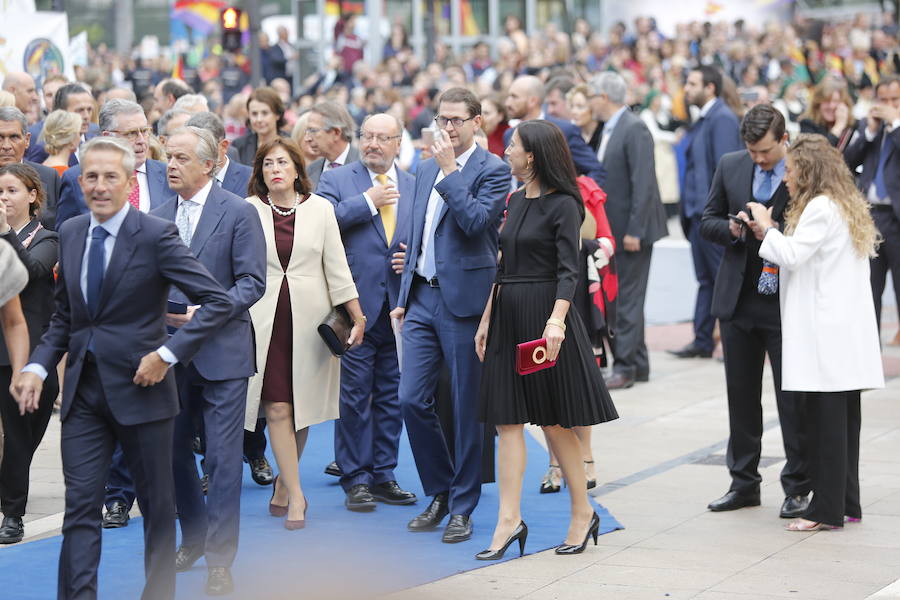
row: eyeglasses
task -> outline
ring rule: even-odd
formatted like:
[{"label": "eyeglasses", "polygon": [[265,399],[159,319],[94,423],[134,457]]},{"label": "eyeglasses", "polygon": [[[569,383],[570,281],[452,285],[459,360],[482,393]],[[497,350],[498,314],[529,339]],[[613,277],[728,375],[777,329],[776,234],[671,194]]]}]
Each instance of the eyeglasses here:
[{"label": "eyeglasses", "polygon": [[148,126],[146,127],[125,131],[117,130],[108,130],[112,133],[114,133],[118,136],[131,141],[134,141],[141,137],[148,138],[151,132],[151,128]]},{"label": "eyeglasses", "polygon": [[454,129],[461,127],[464,123],[475,118],[474,114],[473,116],[465,119],[459,118],[460,117],[449,118],[441,116],[437,116],[433,119],[440,129],[445,129],[448,123],[453,125]]},{"label": "eyeglasses", "polygon": [[308,127],[306,130],[305,134],[308,135],[314,135],[320,133],[320,132],[325,131],[325,129],[312,127]]},{"label": "eyeglasses", "polygon": [[368,143],[372,142],[374,139],[379,144],[383,145],[395,139],[399,139],[403,136],[399,135],[390,136],[379,134],[374,134],[369,132],[359,131],[359,138],[361,142]]}]

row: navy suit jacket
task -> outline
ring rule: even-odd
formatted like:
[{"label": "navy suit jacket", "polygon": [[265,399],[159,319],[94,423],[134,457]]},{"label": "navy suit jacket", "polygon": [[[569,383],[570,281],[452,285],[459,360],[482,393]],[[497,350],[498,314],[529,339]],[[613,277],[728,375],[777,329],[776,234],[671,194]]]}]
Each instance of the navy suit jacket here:
[{"label": "navy suit jacket", "polygon": [[[75,216],[89,212],[77,179],[81,173],[80,164],[64,172],[61,181],[59,199],[56,212],[56,224],[58,230],[66,220]],[[164,203],[173,193],[168,185],[166,171],[166,164],[161,161],[146,159],[146,173],[149,186],[150,207],[151,211]]]},{"label": "navy suit jacket", "polygon": [[229,164],[224,179],[220,186],[227,191],[240,197],[245,198],[249,196],[248,189],[249,182],[252,175],[252,168],[229,159]]},{"label": "navy suit jacket", "polygon": [[[873,182],[878,169],[885,128],[882,126],[879,132],[871,142],[866,139],[865,132],[868,123],[864,119],[859,122],[857,131],[844,151],[844,157],[850,168],[854,173],[861,164],[863,168],[861,175],[857,177],[857,183],[864,196],[868,198],[868,191]],[[889,145],[890,150],[884,168],[884,178],[887,191],[892,203],[893,210],[898,220],[900,220],[900,127],[887,134],[890,139],[884,142]]]},{"label": "navy suit jacket", "polygon": [[705,117],[696,122],[688,133],[688,140],[686,148],[686,165],[681,202],[681,215],[689,219],[700,218],[708,202],[710,187],[716,169],[722,156],[728,153],[743,150],[743,145],[740,138],[738,118],[720,98],[715,101]]},{"label": "navy suit jacket", "polygon": [[[29,129],[31,136],[28,148],[26,149],[25,158],[34,162],[41,163],[49,157],[44,144],[38,141],[44,125],[44,119],[32,125]],[[84,140],[87,141],[100,134],[99,126],[94,123],[90,123]],[[78,160],[76,154],[72,153],[68,163],[70,167],[78,165]]]},{"label": "navy suit jacket", "polygon": [[391,269],[391,255],[401,251],[400,243],[408,244],[415,187],[415,177],[397,168],[397,188],[400,194],[397,205],[395,231],[389,247],[380,214],[373,216],[363,195],[372,185],[368,170],[359,160],[336,169],[325,172],[319,181],[316,193],[329,200],[335,207],[335,214],[340,228],[348,262],[358,291],[363,313],[369,317],[367,329],[373,326],[386,301],[390,310],[397,305],[401,276]]},{"label": "navy suit jacket", "polygon": [[442,297],[452,314],[462,319],[482,314],[496,275],[498,252],[499,225],[510,186],[510,168],[500,158],[477,146],[463,169],[454,171],[435,185],[440,169],[433,158],[420,164],[417,172],[411,229],[411,241],[408,248],[397,306],[406,308],[415,268],[421,251],[428,202],[432,189],[436,189],[445,203],[438,217],[438,224],[435,233],[435,263]]},{"label": "navy suit jacket", "polygon": [[[262,227],[257,211],[249,202],[213,184],[191,239],[190,250],[227,292],[233,306],[229,320],[218,328],[197,353],[191,362],[203,378],[213,381],[250,377],[256,372],[254,335],[248,310],[264,294],[266,283],[266,245]],[[177,194],[151,213],[152,215],[175,222],[178,202]],[[190,304],[187,293],[176,287],[171,290],[170,301]]]},{"label": "navy suit jacket", "polygon": [[[80,284],[82,266],[90,215],[77,216],[61,227],[59,265],[55,296],[55,310],[48,329],[30,358],[50,372],[67,351],[61,419],[65,420],[74,400],[89,343],[95,356],[105,396],[113,417],[121,425],[135,425],[175,417],[180,410],[174,376],[171,368],[161,383],[146,388],[133,384],[133,378],[142,357],[164,345],[183,363],[189,362],[210,335],[227,320],[232,308],[228,295],[181,241],[175,226],[170,222],[129,209],[120,229],[104,276],[97,315],[90,315]],[[169,339],[164,321],[170,284],[176,284],[187,293],[193,303],[202,305],[189,323]]]},{"label": "navy suit jacket", "polygon": [[[598,160],[597,155],[584,140],[578,127],[571,122],[546,115],[545,120],[558,126],[561,130],[567,142],[578,175],[585,175],[594,179],[598,186],[603,187],[606,179],[606,172],[603,166]],[[504,134],[504,147],[508,147],[514,128],[508,128]]]}]

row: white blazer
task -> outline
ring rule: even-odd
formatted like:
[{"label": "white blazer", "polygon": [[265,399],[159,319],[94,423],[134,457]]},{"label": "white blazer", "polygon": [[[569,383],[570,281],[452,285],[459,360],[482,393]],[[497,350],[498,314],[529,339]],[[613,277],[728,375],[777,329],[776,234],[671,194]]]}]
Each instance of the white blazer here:
[{"label": "white blazer", "polygon": [[825,196],[817,196],[807,205],[792,236],[786,236],[774,229],[769,230],[760,247],[759,256],[779,266],[782,337],[782,389],[790,391],[849,391],[884,387],[884,376],[870,280],[869,259],[858,255],[853,247],[848,227],[837,205]]}]

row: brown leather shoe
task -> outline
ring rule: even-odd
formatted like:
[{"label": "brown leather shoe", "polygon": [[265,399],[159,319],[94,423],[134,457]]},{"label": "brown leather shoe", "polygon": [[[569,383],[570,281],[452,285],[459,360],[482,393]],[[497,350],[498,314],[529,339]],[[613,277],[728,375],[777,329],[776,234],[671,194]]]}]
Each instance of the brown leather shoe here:
[{"label": "brown leather shoe", "polygon": [[624,389],[632,387],[634,384],[634,379],[629,377],[622,373],[614,373],[613,375],[605,379],[606,387],[611,390],[616,389]]}]

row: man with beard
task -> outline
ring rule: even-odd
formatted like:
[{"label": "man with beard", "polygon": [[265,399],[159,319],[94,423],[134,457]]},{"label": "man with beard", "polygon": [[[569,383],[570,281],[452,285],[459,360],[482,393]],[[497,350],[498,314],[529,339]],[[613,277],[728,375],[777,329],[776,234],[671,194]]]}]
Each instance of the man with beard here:
[{"label": "man with beard", "polygon": [[341,484],[346,493],[345,504],[349,510],[366,511],[374,509],[376,500],[390,504],[410,504],[416,501],[415,495],[400,488],[392,471],[396,467],[402,418],[398,394],[400,375],[396,342],[389,313],[397,303],[401,269],[391,267],[393,253],[405,251],[410,223],[415,179],[394,165],[399,151],[403,125],[390,114],[374,114],[363,120],[360,132],[361,160],[323,173],[316,192],[333,203],[348,259],[364,314],[369,315],[363,345],[346,352],[341,361],[340,419],[335,423],[335,457],[342,472]]}]

